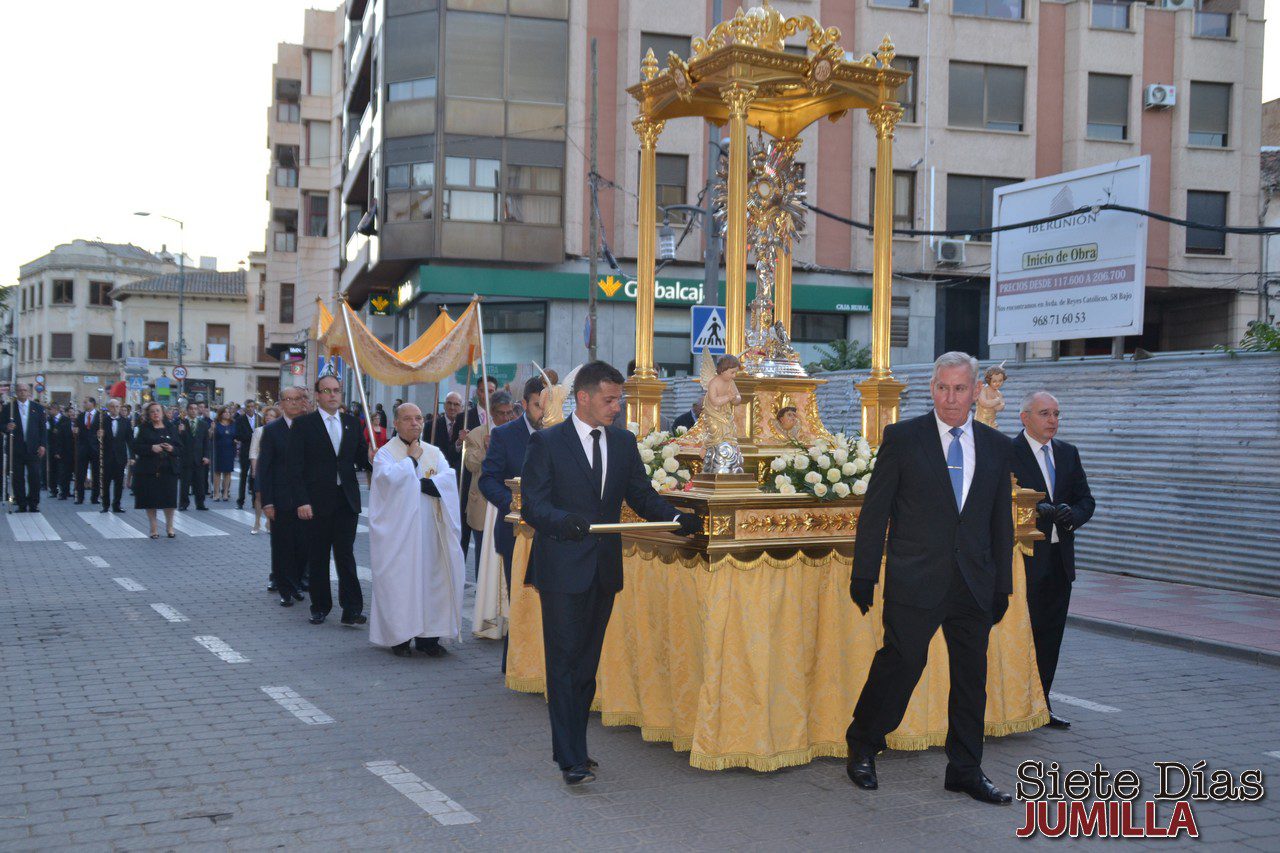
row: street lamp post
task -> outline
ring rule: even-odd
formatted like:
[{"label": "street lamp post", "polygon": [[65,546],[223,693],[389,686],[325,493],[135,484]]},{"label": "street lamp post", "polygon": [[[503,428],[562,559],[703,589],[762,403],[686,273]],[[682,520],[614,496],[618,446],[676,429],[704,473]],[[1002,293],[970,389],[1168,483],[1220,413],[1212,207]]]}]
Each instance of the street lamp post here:
[{"label": "street lamp post", "polygon": [[[162,214],[156,214],[161,218],[166,219],[177,224],[180,230],[179,277],[178,304],[179,313],[178,322],[177,365],[183,367],[185,346],[184,325],[185,295],[185,226],[182,220]],[[185,397],[185,376],[179,382],[178,394],[180,398]],[[146,217],[152,215],[149,211],[134,212],[136,216]]]}]

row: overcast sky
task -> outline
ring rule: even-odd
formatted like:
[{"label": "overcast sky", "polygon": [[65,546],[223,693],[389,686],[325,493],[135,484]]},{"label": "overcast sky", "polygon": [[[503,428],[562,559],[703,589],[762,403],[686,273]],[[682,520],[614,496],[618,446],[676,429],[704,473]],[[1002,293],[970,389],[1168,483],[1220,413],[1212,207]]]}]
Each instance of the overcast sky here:
[{"label": "overcast sky", "polygon": [[[136,209],[168,214],[186,221],[185,249],[191,256],[214,255],[222,269],[232,269],[253,250],[262,249],[266,222],[266,116],[271,97],[270,71],[279,41],[300,41],[306,2],[288,0],[25,0],[6,3],[0,66],[8,106],[0,143],[7,200],[0,208],[0,285],[16,283],[19,266],[76,237],[137,244],[155,250],[164,242],[178,249],[177,227],[161,219],[133,217]],[[1280,0],[1267,0],[1268,31],[1263,100],[1280,97]]]}]

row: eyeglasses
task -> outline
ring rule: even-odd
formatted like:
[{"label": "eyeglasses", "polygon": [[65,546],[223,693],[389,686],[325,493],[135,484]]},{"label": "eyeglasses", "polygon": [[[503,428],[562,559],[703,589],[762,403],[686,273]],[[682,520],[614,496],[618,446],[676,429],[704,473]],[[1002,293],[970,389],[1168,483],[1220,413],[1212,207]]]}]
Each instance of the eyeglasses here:
[{"label": "eyeglasses", "polygon": [[335,388],[322,388],[317,391],[317,393],[335,394],[341,392],[341,387]]}]

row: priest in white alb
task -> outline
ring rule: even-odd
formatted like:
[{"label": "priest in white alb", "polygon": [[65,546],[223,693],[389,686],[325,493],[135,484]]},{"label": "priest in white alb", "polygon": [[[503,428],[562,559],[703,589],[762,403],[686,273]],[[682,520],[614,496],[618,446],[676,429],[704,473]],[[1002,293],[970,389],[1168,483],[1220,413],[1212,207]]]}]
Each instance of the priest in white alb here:
[{"label": "priest in white alb", "polygon": [[464,564],[460,544],[460,516],[457,477],[438,448],[421,440],[425,421],[418,406],[405,402],[395,412],[396,434],[374,455],[370,505],[370,545],[373,601],[369,621],[369,637],[374,644],[390,648],[398,656],[411,655],[410,642],[430,657],[447,654],[439,639],[460,636],[464,581]]}]

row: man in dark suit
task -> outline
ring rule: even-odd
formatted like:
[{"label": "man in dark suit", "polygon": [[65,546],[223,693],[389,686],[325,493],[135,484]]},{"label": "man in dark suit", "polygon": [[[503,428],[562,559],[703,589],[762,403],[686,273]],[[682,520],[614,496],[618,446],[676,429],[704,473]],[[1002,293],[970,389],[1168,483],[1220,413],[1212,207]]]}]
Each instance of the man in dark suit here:
[{"label": "man in dark suit", "polygon": [[121,502],[125,473],[131,454],[133,431],[127,419],[120,414],[118,400],[110,399],[107,403],[107,415],[100,420],[101,427],[102,477],[101,495],[102,503],[101,512],[105,513],[111,510],[117,513],[123,513]]},{"label": "man in dark suit", "polygon": [[546,661],[546,680],[554,757],[568,785],[594,780],[594,764],[587,751],[586,734],[601,650],[614,599],[623,584],[621,537],[613,534],[589,534],[591,523],[617,523],[623,499],[640,517],[654,521],[679,520],[681,535],[700,533],[701,521],[696,515],[680,513],[652,489],[632,433],[611,426],[619,408],[623,378],[612,366],[598,360],[581,367],[573,383],[577,411],[562,423],[530,435],[522,473],[522,516],[535,530],[527,581],[540,593]]},{"label": "man in dark suit", "polygon": [[279,405],[283,415],[265,427],[260,440],[255,483],[264,513],[271,523],[271,571],[268,590],[278,592],[280,606],[288,607],[303,599],[303,581],[308,559],[310,522],[300,520],[297,513],[298,502],[292,486],[294,480],[289,469],[294,424],[307,410],[307,395],[304,388],[290,387],[281,391]]},{"label": "man in dark suit", "polygon": [[503,520],[510,511],[512,493],[505,480],[520,477],[530,437],[542,427],[543,411],[541,393],[546,386],[545,380],[536,376],[526,381],[523,391],[524,416],[495,428],[490,436],[488,450],[485,457],[479,482],[479,489],[485,499],[496,507],[498,520],[494,534],[495,549],[502,556],[508,588],[511,582],[511,569],[515,540],[513,526]]},{"label": "man in dark suit", "polygon": [[1013,527],[1010,472],[1011,442],[1007,437],[973,419],[971,410],[978,392],[978,363],[965,353],[949,352],[936,359],[930,385],[934,408],[926,415],[886,427],[858,522],[850,591],[855,605],[865,615],[872,604],[888,534],[883,612],[884,644],[876,653],[847,733],[849,778],[867,790],[878,788],[874,756],[885,747],[885,736],[898,727],[926,663],[930,641],[941,626],[951,662],[945,788],[987,803],[1008,804],[1012,798],[995,787],[981,770],[989,629],[1004,616],[1012,589]]},{"label": "man in dark suit", "polygon": [[694,402],[689,410],[677,417],[672,424],[672,430],[678,432],[682,426],[687,430],[692,429],[701,413],[702,407],[701,400]]},{"label": "man in dark suit", "polygon": [[461,469],[460,451],[461,443],[455,435],[459,416],[463,410],[462,397],[456,392],[451,392],[445,396],[443,407],[444,411],[431,416],[429,428],[429,441],[443,452],[451,468],[456,471]]},{"label": "man in dark suit", "polygon": [[67,411],[55,413],[50,424],[48,440],[48,454],[51,459],[51,473],[50,494],[61,500],[67,500],[71,494],[71,482],[74,474],[75,460],[76,436],[73,431],[75,427],[75,414],[68,405]]},{"label": "man in dark suit", "polygon": [[85,482],[87,478],[91,485],[91,502],[96,504],[99,499],[100,486],[98,472],[98,430],[101,413],[96,409],[96,398],[87,397],[83,411],[77,417],[77,430],[75,473],[75,501],[77,505],[84,503]]},{"label": "man in dark suit", "polygon": [[[1022,400],[1020,417],[1024,428],[1014,440],[1012,470],[1020,486],[1043,492],[1047,497],[1037,505],[1037,527],[1046,537],[1034,543],[1033,553],[1026,562],[1027,600],[1040,678],[1047,704],[1057,664],[1075,572],[1074,559],[1074,532],[1092,518],[1095,506],[1078,451],[1074,446],[1056,438],[1060,414],[1058,400],[1046,391],[1035,391]],[[1050,727],[1069,729],[1069,721],[1053,713],[1050,702]]]},{"label": "man in dark suit", "polygon": [[368,459],[369,446],[357,419],[338,411],[342,401],[342,383],[333,375],[324,375],[316,382],[317,410],[298,418],[293,425],[290,474],[299,519],[308,523],[311,624],[322,624],[333,606],[329,572],[330,556],[337,568],[342,625],[353,626],[366,624],[362,593],[357,576],[353,547],[361,505],[357,476],[357,462]]},{"label": "man in dark suit", "polygon": [[212,450],[209,423],[206,418],[200,417],[197,403],[189,403],[186,408],[186,418],[177,420],[177,428],[182,445],[179,457],[180,486],[179,493],[179,510],[186,511],[189,507],[190,496],[194,496],[197,510],[206,510],[206,475]]},{"label": "man in dark suit", "polygon": [[4,451],[10,466],[13,497],[18,512],[37,512],[40,496],[40,469],[47,451],[46,444],[47,426],[43,407],[30,398],[30,387],[23,382],[16,385],[16,395],[0,411],[0,436],[5,444]]},{"label": "man in dark suit", "polygon": [[460,413],[455,417],[453,430],[460,466],[457,470],[461,471],[460,493],[463,497],[460,508],[461,518],[461,546],[465,560],[469,546],[471,531],[466,519],[466,500],[465,496],[469,494],[472,475],[470,471],[466,470],[465,461],[461,459],[462,448],[469,431],[488,422],[488,408],[485,397],[487,393],[492,394],[497,392],[497,381],[491,377],[480,376],[476,381],[474,397],[468,404],[465,412]]},{"label": "man in dark suit", "polygon": [[247,485],[250,478],[250,467],[249,452],[254,430],[261,424],[262,420],[257,411],[257,404],[252,398],[245,401],[244,410],[237,415],[234,422],[240,468],[237,507],[243,509]]}]

